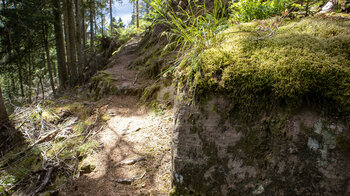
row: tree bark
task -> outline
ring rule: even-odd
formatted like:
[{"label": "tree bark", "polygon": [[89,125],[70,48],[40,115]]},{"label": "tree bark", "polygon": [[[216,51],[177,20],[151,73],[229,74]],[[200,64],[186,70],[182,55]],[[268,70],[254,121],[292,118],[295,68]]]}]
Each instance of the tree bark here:
[{"label": "tree bark", "polygon": [[65,57],[64,40],[62,25],[61,11],[60,0],[52,0],[54,16],[55,18],[54,26],[55,30],[56,48],[57,59],[59,80],[60,87],[64,88],[66,87],[68,78],[67,73]]},{"label": "tree bark", "polygon": [[[83,49],[84,51],[86,48],[86,33],[87,27],[86,29],[85,15],[86,11],[85,8],[82,7],[82,12],[81,10],[82,16],[82,33]],[[85,55],[84,54],[86,52],[83,52],[84,57],[83,59],[85,59]]]},{"label": "tree bark", "polygon": [[110,6],[109,4],[110,8],[110,31],[112,37],[114,32],[113,25],[113,11],[112,13],[113,0],[110,0],[109,2]]},{"label": "tree bark", "polygon": [[48,42],[48,35],[47,24],[43,24],[43,38],[46,55],[47,65],[49,76],[51,88],[53,92],[54,95],[56,95],[55,86],[52,71],[52,67],[50,53]]},{"label": "tree bark", "polygon": [[63,0],[64,3],[63,4],[64,22],[64,29],[65,37],[66,49],[67,65],[66,63],[67,75],[68,77],[66,78],[70,80],[71,61],[70,48],[69,34],[68,21],[68,14],[67,1],[69,0]]},{"label": "tree bark", "polygon": [[0,124],[4,124],[4,123],[8,122],[8,116],[4,103],[2,96],[1,87],[1,83],[0,85]]},{"label": "tree bark", "polygon": [[80,0],[75,0],[75,4],[76,22],[76,45],[78,61],[77,71],[78,69],[79,81],[82,77],[83,73],[83,56],[81,42],[81,34],[82,30],[81,25],[80,5]]},{"label": "tree bark", "polygon": [[137,24],[137,28],[139,28],[139,0],[136,0],[136,16]]},{"label": "tree bark", "polygon": [[32,61],[31,55],[31,51],[29,49],[28,60],[28,75],[27,73],[28,77],[27,79],[28,89],[28,99],[29,103],[32,103],[32,68],[34,65]]},{"label": "tree bark", "polygon": [[20,83],[21,96],[24,98],[25,97],[24,93],[23,78],[23,74],[22,65],[20,60],[18,57],[17,61],[18,71]]},{"label": "tree bark", "polygon": [[105,17],[101,9],[101,15],[100,13],[101,21],[101,25],[102,37],[104,37],[105,36],[104,31]]},{"label": "tree bark", "polygon": [[94,32],[94,1],[92,0],[90,0],[90,47],[93,52],[94,48],[94,35],[95,37]]},{"label": "tree bark", "polygon": [[76,54],[76,37],[75,22],[75,18],[73,8],[73,4],[72,0],[67,0],[67,5],[68,11],[67,9],[68,15],[68,21],[69,35],[70,49],[71,63],[70,76],[70,80],[71,86],[77,85],[76,84],[78,77],[77,73]]},{"label": "tree bark", "polygon": [[85,52],[86,48],[86,29],[87,31],[86,26],[86,21],[85,17],[86,11],[83,5],[81,8],[82,9],[81,12],[82,17],[81,18],[82,26],[81,30],[82,36],[82,53],[83,57],[82,61],[83,65],[83,72],[85,67],[86,61],[86,56]]}]

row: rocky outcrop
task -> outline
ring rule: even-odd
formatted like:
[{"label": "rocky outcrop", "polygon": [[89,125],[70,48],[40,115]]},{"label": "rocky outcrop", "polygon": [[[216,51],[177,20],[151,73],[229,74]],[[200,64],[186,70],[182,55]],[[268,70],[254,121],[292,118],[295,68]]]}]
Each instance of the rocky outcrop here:
[{"label": "rocky outcrop", "polygon": [[305,107],[301,109],[282,107],[271,110],[262,110],[242,111],[238,110],[230,99],[224,96],[214,97],[208,101],[200,103],[195,106],[190,106],[180,101],[176,106],[175,127],[173,134],[172,156],[173,166],[172,176],[174,195],[350,195],[350,135],[349,122],[324,114],[320,111]]}]

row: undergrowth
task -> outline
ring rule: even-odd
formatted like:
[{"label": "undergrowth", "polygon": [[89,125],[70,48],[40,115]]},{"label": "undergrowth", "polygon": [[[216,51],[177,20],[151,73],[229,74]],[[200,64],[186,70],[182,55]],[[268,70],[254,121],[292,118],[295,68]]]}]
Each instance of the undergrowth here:
[{"label": "undergrowth", "polygon": [[164,48],[179,48],[179,55],[175,64],[162,73],[164,75],[176,69],[185,69],[188,80],[187,80],[186,85],[190,88],[188,90],[190,94],[195,95],[198,80],[202,71],[202,57],[205,50],[214,46],[221,42],[216,35],[221,31],[228,28],[226,10],[224,4],[221,0],[215,0],[213,8],[207,8],[205,2],[202,4],[187,0],[188,7],[184,8],[179,6],[180,11],[175,11],[170,4],[168,6],[170,10],[166,10],[155,7],[154,8],[163,19],[158,21],[169,26],[171,30],[170,32],[164,32],[163,35],[167,36],[170,43]]},{"label": "undergrowth", "polygon": [[[104,120],[104,114],[90,106],[87,106],[82,103],[64,99],[59,99],[55,101],[47,100],[36,106],[27,106],[17,110],[10,116],[13,122],[22,133],[28,142],[15,148],[0,158],[0,195],[15,194],[24,194],[33,187],[28,187],[25,185],[40,184],[41,179],[37,177],[51,167],[55,168],[52,180],[53,186],[50,187],[55,190],[60,189],[68,180],[79,176],[81,172],[80,163],[93,154],[98,150],[98,142],[89,139]],[[56,130],[60,130],[57,134],[38,143],[37,142]]]},{"label": "undergrowth", "polygon": [[274,15],[279,14],[283,11],[284,11],[291,6],[293,1],[291,0],[270,0],[266,1],[258,0],[240,0],[240,1],[232,3],[230,8],[232,11],[232,19],[234,20],[243,22],[247,22],[251,21],[255,19],[265,19]]}]

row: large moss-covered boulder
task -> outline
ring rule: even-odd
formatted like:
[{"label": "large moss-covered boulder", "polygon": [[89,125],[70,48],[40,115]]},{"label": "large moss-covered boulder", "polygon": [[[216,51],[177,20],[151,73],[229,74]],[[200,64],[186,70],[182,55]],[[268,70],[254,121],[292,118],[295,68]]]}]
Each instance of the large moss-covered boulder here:
[{"label": "large moss-covered boulder", "polygon": [[[178,195],[331,195],[350,195],[350,147],[350,24],[349,20],[338,20],[310,18],[305,19],[285,22],[276,31],[270,32],[275,22],[271,20],[248,23],[235,26],[221,33],[218,37],[218,45],[208,49],[202,54],[200,72],[189,72],[191,65],[185,66],[178,72],[178,88],[174,131],[173,136],[173,194]],[[191,83],[196,84],[195,88],[188,86],[190,78],[197,80]],[[188,89],[197,89],[189,92]]]},{"label": "large moss-covered boulder", "polygon": [[309,108],[280,108],[272,111],[267,110],[260,113],[251,113],[244,111],[236,110],[232,101],[226,97],[215,98],[195,108],[184,104],[179,106],[176,115],[176,125],[173,137],[173,183],[176,195],[184,194],[215,195],[250,195],[254,194],[273,195],[306,195],[310,194],[341,195],[350,194],[350,184],[349,180],[350,166],[350,134],[349,123]]}]

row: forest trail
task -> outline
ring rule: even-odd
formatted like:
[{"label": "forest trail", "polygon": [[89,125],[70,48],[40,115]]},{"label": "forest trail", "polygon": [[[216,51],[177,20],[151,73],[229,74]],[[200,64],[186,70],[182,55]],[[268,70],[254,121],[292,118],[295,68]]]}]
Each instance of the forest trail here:
[{"label": "forest trail", "polygon": [[116,80],[115,84],[117,88],[126,92],[105,98],[104,107],[111,117],[104,128],[97,136],[97,140],[100,144],[101,150],[92,157],[88,158],[96,168],[90,173],[82,175],[76,180],[69,185],[67,189],[61,192],[60,195],[141,195],[145,194],[154,195],[167,195],[169,191],[170,181],[171,155],[170,151],[171,147],[172,116],[171,112],[165,112],[161,114],[153,112],[138,106],[139,99],[138,97],[127,93],[128,89],[133,88],[135,89],[142,88],[142,84],[148,83],[152,81],[137,81],[137,72],[128,68],[130,64],[137,56],[135,50],[138,40],[134,39],[125,46],[125,48],[111,58],[110,68],[104,71],[113,74]]}]

